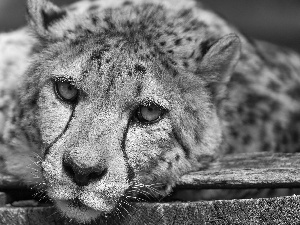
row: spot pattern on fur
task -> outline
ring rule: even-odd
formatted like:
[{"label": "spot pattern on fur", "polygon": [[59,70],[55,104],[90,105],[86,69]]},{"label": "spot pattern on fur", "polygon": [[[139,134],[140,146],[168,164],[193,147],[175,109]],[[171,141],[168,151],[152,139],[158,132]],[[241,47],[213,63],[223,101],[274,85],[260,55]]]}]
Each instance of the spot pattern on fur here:
[{"label": "spot pattern on fur", "polygon": [[[85,202],[90,208],[110,210],[120,196],[137,188],[131,183],[137,182],[141,186],[163,183],[159,191],[163,196],[169,192],[181,175],[189,171],[207,167],[216,154],[262,151],[275,152],[291,152],[300,151],[300,109],[299,105],[300,91],[300,58],[298,54],[280,47],[247,38],[216,14],[192,1],[149,1],[131,0],[102,1],[91,0],[78,2],[64,9],[54,8],[33,11],[42,16],[30,15],[29,20],[43,17],[42,24],[35,31],[42,40],[32,38],[25,29],[12,34],[0,34],[0,49],[4,57],[0,59],[0,129],[0,143],[9,146],[17,142],[33,149],[44,158],[44,169],[50,186],[48,191],[54,200],[60,197],[50,188],[55,186],[64,198]],[[79,195],[74,196],[75,184],[64,172],[61,164],[62,150],[71,155],[87,167],[97,158],[106,174],[101,182],[97,180],[89,186],[98,193],[106,193],[100,196],[93,196],[82,187]],[[233,42],[218,43],[230,33],[236,33],[241,41],[241,54],[235,68],[218,80],[210,81],[210,65],[217,66],[212,59],[207,59],[219,43],[218,53],[225,57]],[[52,76],[72,77],[76,88],[80,89],[80,97],[78,106],[70,106],[58,100],[53,93]],[[163,114],[157,123],[145,125],[135,117],[140,105],[151,101],[161,106]],[[86,222],[97,216],[87,213],[81,218]],[[81,220],[77,214],[67,210],[68,216]],[[22,79],[21,91],[13,84]],[[7,169],[11,173],[21,177],[25,174]],[[54,179],[58,173],[62,176],[60,182]],[[35,59],[30,67],[27,58]],[[208,60],[206,69],[200,66]],[[26,169],[26,181],[31,180]],[[49,145],[46,153],[40,150]],[[102,203],[108,198],[111,205]],[[7,157],[1,151],[0,159]],[[67,183],[64,188],[60,187],[61,182]],[[108,189],[98,189],[102,184]],[[72,204],[60,207],[71,208]],[[12,52],[7,46],[14,46]],[[222,96],[216,95],[221,90]]]}]

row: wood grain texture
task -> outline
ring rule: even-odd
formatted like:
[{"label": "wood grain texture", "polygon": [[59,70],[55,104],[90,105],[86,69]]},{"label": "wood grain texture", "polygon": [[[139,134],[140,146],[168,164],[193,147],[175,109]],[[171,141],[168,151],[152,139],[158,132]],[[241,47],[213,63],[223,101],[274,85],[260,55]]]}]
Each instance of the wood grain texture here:
[{"label": "wood grain texture", "polygon": [[[128,208],[129,214],[124,212],[109,219],[105,218],[100,218],[96,224],[128,224],[132,225],[145,224],[160,224],[164,225],[171,224],[203,224],[207,225],[224,224],[300,224],[300,196],[295,196],[272,198],[244,199],[207,201],[187,202],[168,202],[146,203],[131,203],[132,207]],[[258,153],[256,154],[227,156],[215,162],[206,170],[193,172],[182,177],[178,185],[179,188],[191,188],[195,189],[210,188],[243,188],[266,187],[300,187],[299,176],[300,154],[270,154]],[[0,207],[0,224],[23,225],[33,225],[37,224],[50,225],[72,225],[69,221],[63,219],[53,207]],[[0,178],[0,189],[4,189],[8,191],[10,187],[15,190],[25,188],[18,180],[11,176],[3,175]]]},{"label": "wood grain texture", "polygon": [[251,154],[229,155],[213,163],[207,170],[192,172],[186,175],[184,175],[178,183],[178,188],[193,188],[197,189],[218,188],[269,188],[267,187],[276,188],[293,188],[300,187],[300,153],[276,154],[257,153],[255,154]]},{"label": "wood grain texture", "polygon": [[[275,188],[291,188],[300,187],[300,153],[284,153],[279,154],[265,153],[256,153],[254,154],[248,154],[228,155],[211,164],[210,168],[200,171],[192,172],[186,175],[184,175],[178,183],[178,188],[193,188],[197,189],[218,188],[266,188],[270,187]],[[4,175],[0,173],[0,190],[11,189],[23,189],[27,187],[12,176]]]},{"label": "wood grain texture", "polygon": [[[220,224],[224,225],[239,224],[300,224],[300,196],[287,197],[264,199],[233,200],[225,201],[204,201],[185,203],[137,203],[132,205],[133,209],[127,216],[123,215],[126,218],[120,221],[118,217],[106,220],[102,218],[94,224],[99,224],[103,225],[107,224],[112,225],[116,224],[133,225],[172,225],[190,225],[194,224],[213,225]],[[51,207],[19,208],[12,208],[4,207],[0,209],[0,224],[21,225],[71,225],[71,223],[64,219]]]},{"label": "wood grain texture", "polygon": [[26,187],[26,185],[21,182],[15,177],[9,175],[3,174],[2,174],[0,170],[0,191],[12,189],[25,189]]},{"label": "wood grain texture", "polygon": [[7,201],[7,197],[6,193],[0,192],[0,207],[5,206],[5,205]]}]

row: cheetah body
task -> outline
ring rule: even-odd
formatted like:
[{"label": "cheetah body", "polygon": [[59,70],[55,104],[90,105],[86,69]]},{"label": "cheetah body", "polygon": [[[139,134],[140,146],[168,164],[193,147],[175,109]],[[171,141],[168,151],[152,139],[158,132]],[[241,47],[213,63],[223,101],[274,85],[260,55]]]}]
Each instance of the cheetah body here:
[{"label": "cheetah body", "polygon": [[[0,116],[1,136],[1,165],[7,173],[20,177],[27,183],[38,183],[47,193],[64,215],[82,222],[93,220],[103,213],[111,213],[128,198],[134,198],[133,190],[138,190],[135,194],[144,190],[154,194],[167,195],[181,176],[189,171],[203,169],[215,158],[223,154],[261,151],[278,152],[296,152],[299,148],[300,122],[300,58],[297,53],[269,44],[249,39],[217,15],[194,1],[137,1],[81,1],[62,9],[46,1],[28,0],[29,26],[14,32],[0,35],[0,62],[1,112]],[[166,111],[159,122],[148,125],[141,124],[132,119],[134,109],[141,104],[149,104],[154,102]],[[53,90],[53,83],[63,79],[73,84],[82,92],[76,105],[68,104],[59,99]],[[85,171],[91,168],[93,176],[88,184],[81,185],[72,173]],[[33,160],[38,162],[30,169],[23,169]],[[32,178],[31,169],[37,170],[38,178]],[[75,201],[85,205],[80,208]],[[62,166],[66,161],[69,166]]]}]

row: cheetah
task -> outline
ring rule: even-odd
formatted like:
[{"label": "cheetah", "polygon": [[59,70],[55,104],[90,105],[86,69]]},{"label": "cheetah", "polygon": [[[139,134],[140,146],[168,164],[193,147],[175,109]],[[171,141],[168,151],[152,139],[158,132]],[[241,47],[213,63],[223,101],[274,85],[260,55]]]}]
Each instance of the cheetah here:
[{"label": "cheetah", "polygon": [[191,0],[174,1],[170,0],[83,0],[62,9],[47,0],[28,0],[28,25],[16,31],[0,34],[0,113],[0,161],[5,173],[18,177],[23,181],[44,190],[63,216],[86,224],[103,215],[108,216],[141,194],[148,193],[155,196],[165,196],[170,193],[180,177],[188,172],[207,168],[213,160],[225,154],[261,151],[276,152],[294,152],[300,150],[300,56],[291,50],[248,38],[225,20],[198,2]]}]

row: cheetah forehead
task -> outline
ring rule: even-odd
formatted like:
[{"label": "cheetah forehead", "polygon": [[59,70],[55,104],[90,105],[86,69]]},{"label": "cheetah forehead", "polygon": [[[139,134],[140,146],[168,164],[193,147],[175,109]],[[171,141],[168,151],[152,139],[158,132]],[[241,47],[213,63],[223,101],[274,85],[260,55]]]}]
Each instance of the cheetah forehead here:
[{"label": "cheetah forehead", "polygon": [[[171,89],[176,86],[173,78],[172,71],[166,69],[160,60],[155,60],[152,55],[154,51],[147,47],[145,43],[141,41],[137,44],[129,43],[125,40],[121,38],[115,38],[101,39],[96,35],[84,41],[75,43],[81,47],[72,47],[68,49],[62,49],[62,55],[53,57],[52,62],[49,66],[49,60],[47,66],[53,69],[50,73],[52,77],[57,80],[59,79],[68,80],[78,88],[86,93],[90,100],[100,99],[115,103],[124,102],[139,102],[149,100],[154,101],[164,107],[168,108]],[[84,52],[80,54],[80,48],[84,48]],[[101,41],[101,44],[94,44]]]},{"label": "cheetah forehead", "polygon": [[[53,30],[56,36],[75,45],[79,43],[83,40],[87,40],[94,35],[101,37],[121,37],[128,42],[133,43],[133,47],[138,48],[136,44],[143,40],[147,43],[148,47],[154,48],[154,52],[158,52],[171,60],[173,65],[177,65],[187,70],[194,72],[197,68],[197,64],[213,43],[225,33],[222,31],[214,32],[214,26],[207,26],[206,20],[210,19],[206,16],[199,17],[192,7],[196,4],[192,1],[183,6],[182,1],[177,2],[178,7],[174,7],[168,0],[162,2],[148,1],[118,1],[109,4],[102,1],[97,1],[93,4],[89,3],[89,7],[80,5],[80,7],[85,9],[84,12],[76,10],[79,6],[75,5],[76,11],[72,10],[72,6],[68,8],[71,11],[63,18],[48,29]],[[103,46],[103,42],[100,38],[93,43],[93,46]],[[208,15],[204,8],[202,14]],[[135,50],[140,52],[140,49]],[[82,4],[88,4],[83,2]]]}]

